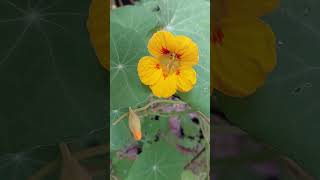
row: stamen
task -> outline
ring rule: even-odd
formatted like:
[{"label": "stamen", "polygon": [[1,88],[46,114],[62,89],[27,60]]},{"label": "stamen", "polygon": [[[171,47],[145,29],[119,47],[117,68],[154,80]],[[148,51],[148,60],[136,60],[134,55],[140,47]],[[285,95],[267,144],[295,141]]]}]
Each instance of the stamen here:
[{"label": "stamen", "polygon": [[165,76],[165,77],[173,73],[176,73],[176,70],[179,68],[180,64],[180,59],[182,55],[183,54],[179,54],[172,52],[174,53],[170,53],[161,57],[160,62],[160,66],[162,69]]}]

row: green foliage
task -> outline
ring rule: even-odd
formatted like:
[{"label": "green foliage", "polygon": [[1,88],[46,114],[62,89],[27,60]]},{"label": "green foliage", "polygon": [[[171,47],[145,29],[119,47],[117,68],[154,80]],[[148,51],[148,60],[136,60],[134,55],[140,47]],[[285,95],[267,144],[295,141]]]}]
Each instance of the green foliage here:
[{"label": "green foliage", "polygon": [[147,180],[168,179],[180,179],[181,174],[184,166],[186,162],[185,156],[178,152],[175,147],[162,141],[161,141],[154,144],[148,148],[143,151],[139,157],[134,163],[129,173],[127,180],[132,180],[143,179]]},{"label": "green foliage", "polygon": [[53,2],[48,0],[38,1],[16,1],[0,1],[0,81],[1,87],[0,100],[0,118],[1,122],[0,131],[0,155],[7,152],[14,152],[40,145],[52,144],[80,136],[93,130],[105,126],[106,111],[108,107],[108,80],[106,71],[101,67],[91,46],[86,27],[86,23],[90,0],[80,1],[57,1]]},{"label": "green foliage", "polygon": [[197,180],[197,177],[191,172],[193,171],[187,170],[186,170],[182,172],[181,176],[181,180]]},{"label": "green foliage", "polygon": [[154,117],[150,116],[146,116],[148,117],[145,117],[143,122],[142,123],[143,135],[144,135],[146,140],[148,140],[153,141],[158,133],[159,134],[161,133],[159,132],[166,133],[168,130],[168,118],[163,117],[159,117],[159,120],[155,120],[151,119]]},{"label": "green foliage", "polygon": [[191,136],[195,137],[195,136],[199,135],[200,127],[194,123],[193,122],[191,118],[188,114],[184,114],[186,115],[181,115],[180,117],[181,125],[184,130],[184,132],[187,136]]},{"label": "green foliage", "polygon": [[133,139],[129,129],[127,119],[125,119],[125,120],[119,123],[115,126],[111,124],[111,120],[110,123],[110,150],[112,151],[119,150],[123,148],[127,145],[133,142]]},{"label": "green foliage", "polygon": [[200,132],[200,128],[199,126],[192,122],[191,117],[187,114],[180,116],[181,126],[183,129],[185,136],[184,138],[179,140],[179,144],[183,146],[183,147],[190,148],[195,148],[195,147],[198,143]]},{"label": "green foliage", "polygon": [[[147,49],[147,42],[153,33],[161,29],[165,29],[172,32],[177,35],[185,35],[190,37],[197,43],[200,53],[200,63],[196,66],[197,76],[197,84],[191,92],[184,94],[179,94],[185,102],[189,103],[194,109],[199,110],[208,115],[210,107],[209,103],[209,62],[210,24],[209,2],[201,0],[196,2],[190,0],[186,1],[180,0],[167,1],[159,0],[152,0],[148,1],[141,1],[135,6],[126,6],[115,9],[111,11],[110,57],[111,109],[110,113],[111,119],[110,126],[111,134],[111,150],[114,152],[125,148],[130,144],[134,143],[132,136],[128,128],[128,119],[126,118],[120,123],[114,126],[111,123],[113,122],[123,114],[128,112],[128,107],[137,108],[145,105],[150,100],[151,90],[140,82],[137,72],[137,64],[140,58],[150,55]],[[188,156],[181,154],[175,147],[164,142],[163,138],[168,139],[172,144],[179,143],[178,139],[169,132],[168,118],[159,116],[159,120],[151,120],[155,115],[146,115],[142,113],[141,118],[143,138],[141,142],[135,144],[143,145],[142,152],[135,161],[132,168],[129,162],[121,161],[120,166],[118,162],[112,165],[119,171],[123,168],[130,170],[127,180],[146,179],[180,179],[183,168],[187,161]],[[189,122],[186,121],[182,124],[191,137],[200,132],[200,126],[192,126],[192,122],[189,117]],[[191,141],[187,138],[187,142],[179,141],[189,147],[193,147],[198,143],[197,140]],[[116,177],[126,177],[123,173],[118,175],[115,170]],[[156,138],[160,138],[160,142],[154,142]]]},{"label": "green foliage", "polygon": [[320,2],[315,0],[307,1],[293,1],[285,0],[281,2],[281,8],[273,14],[265,18],[272,27],[278,38],[278,65],[263,88],[259,89],[254,95],[244,99],[231,98],[219,95],[218,99],[218,103],[231,121],[245,130],[251,135],[264,142],[270,144],[277,150],[295,160],[318,180],[320,177],[320,171],[319,166],[320,158],[319,154],[320,148],[320,144],[318,139],[320,126],[318,95],[320,90],[319,81],[319,72],[318,49],[320,45],[319,36],[318,11],[313,11],[313,7],[320,7]]},{"label": "green foliage", "polygon": [[112,167],[114,169],[115,173],[119,179],[124,179],[128,176],[129,172],[130,169],[133,164],[134,161],[132,160],[122,159],[120,160],[115,161],[117,162],[113,162]]}]

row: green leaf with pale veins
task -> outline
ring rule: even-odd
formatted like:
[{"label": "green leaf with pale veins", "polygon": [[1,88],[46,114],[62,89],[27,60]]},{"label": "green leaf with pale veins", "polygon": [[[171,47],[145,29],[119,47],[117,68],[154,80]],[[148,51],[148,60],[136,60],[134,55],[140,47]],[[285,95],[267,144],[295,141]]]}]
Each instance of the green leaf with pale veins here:
[{"label": "green leaf with pale veins", "polygon": [[115,110],[121,110],[127,111],[129,107],[133,107],[146,101],[151,92],[148,87],[141,83],[137,71],[137,65],[140,58],[148,55],[146,39],[149,32],[157,24],[156,18],[153,14],[142,7],[134,6],[127,6],[111,11],[110,46],[110,61],[111,65],[110,72],[110,79],[111,89],[110,93],[111,97],[111,113]]},{"label": "green leaf with pale veins", "polygon": [[108,73],[101,67],[90,43],[86,25],[90,0],[79,1],[75,0],[38,0],[5,0],[0,2],[0,93],[0,143],[0,155],[7,152],[11,153],[29,149],[39,145],[55,144],[59,142],[81,137],[95,129],[100,129],[106,125],[105,120],[107,116],[108,102]]},{"label": "green leaf with pale veins", "polygon": [[[110,150],[113,151],[119,150],[124,148],[133,142],[133,138],[131,134],[131,132],[128,126],[128,118],[126,118],[114,126],[112,123],[114,121],[110,121]],[[116,119],[120,117],[123,113],[127,113],[119,110],[114,110],[110,112],[112,113],[111,114],[110,118],[112,119]]]},{"label": "green leaf with pale veins", "polygon": [[187,161],[185,155],[179,153],[175,147],[162,141],[160,141],[151,145],[149,148],[145,148],[138,158],[134,163],[129,173],[127,180],[135,180],[139,179],[150,180],[172,180],[181,178],[181,174],[185,165]]},{"label": "green leaf with pale veins", "polygon": [[145,36],[144,38],[146,38],[151,35],[151,30],[156,27],[156,26],[158,22],[156,16],[151,12],[146,9],[146,8],[138,6],[132,6],[128,5],[130,6],[126,6],[119,8],[117,8],[111,11],[111,22],[117,23],[118,24],[124,27],[128,28]]}]

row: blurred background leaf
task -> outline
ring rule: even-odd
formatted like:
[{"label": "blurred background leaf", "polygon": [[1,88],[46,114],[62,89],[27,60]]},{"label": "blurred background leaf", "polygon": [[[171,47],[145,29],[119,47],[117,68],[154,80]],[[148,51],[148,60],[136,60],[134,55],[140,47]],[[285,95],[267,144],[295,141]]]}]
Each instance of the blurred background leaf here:
[{"label": "blurred background leaf", "polygon": [[[86,25],[91,0],[78,1],[72,0],[67,1],[59,0],[2,0],[0,4],[0,82],[1,86],[0,95],[0,118],[1,122],[0,131],[0,178],[5,179],[25,179],[41,167],[59,156],[57,143],[62,141],[71,143],[73,152],[103,143],[105,139],[106,118],[108,114],[108,74],[101,66],[90,43]],[[96,159],[91,161],[100,162]],[[105,159],[100,156],[100,160]]]},{"label": "blurred background leaf", "polygon": [[108,102],[107,96],[108,92],[107,86],[108,82],[107,73],[102,69],[90,44],[86,27],[86,21],[90,0],[80,2],[59,0],[55,1],[48,0],[34,1],[16,1],[0,1],[0,32],[1,39],[0,46],[0,79],[1,87],[0,100],[0,111],[1,124],[0,129],[1,153],[20,151],[37,145],[50,144],[80,136],[94,129],[104,127]]},{"label": "blurred background leaf", "polygon": [[282,0],[280,9],[264,19],[272,26],[272,27],[278,38],[278,64],[275,70],[271,75],[263,88],[259,89],[256,94],[247,98],[241,99],[227,97],[219,94],[217,102],[218,106],[224,111],[231,122],[245,130],[252,136],[265,143],[272,145],[276,150],[298,162],[301,167],[306,169],[316,179],[320,179],[320,169],[317,167],[320,160],[318,153],[320,150],[320,144],[318,140],[320,125],[318,118],[319,104],[317,99],[317,95],[320,89],[318,77],[319,77],[318,47],[320,46],[319,35],[320,26],[317,20],[319,13],[320,2],[311,0],[307,1],[294,1]]}]

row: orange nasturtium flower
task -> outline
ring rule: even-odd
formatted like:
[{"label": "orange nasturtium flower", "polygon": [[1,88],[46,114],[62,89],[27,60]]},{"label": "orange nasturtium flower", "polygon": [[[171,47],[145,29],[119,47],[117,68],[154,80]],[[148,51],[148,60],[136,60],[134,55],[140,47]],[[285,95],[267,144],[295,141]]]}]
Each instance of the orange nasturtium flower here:
[{"label": "orange nasturtium flower", "polygon": [[149,41],[148,46],[148,51],[153,56],[148,56],[142,57],[139,61],[137,70],[139,77],[143,84],[148,85],[151,89],[154,95],[158,97],[167,98],[175,94],[177,90],[181,92],[187,92],[192,89],[196,82],[196,73],[192,66],[197,65],[199,57],[197,45],[189,38],[185,36],[180,35],[176,36],[169,32],[165,31],[158,31],[153,35]]},{"label": "orange nasturtium flower", "polygon": [[213,17],[211,43],[212,60],[211,65],[211,90],[216,89],[228,96],[239,97],[247,96],[255,92],[257,88],[261,87],[264,83],[269,73],[274,69],[276,62],[275,37],[270,27],[258,18],[273,10],[278,4],[280,0],[215,0],[213,3]]}]

